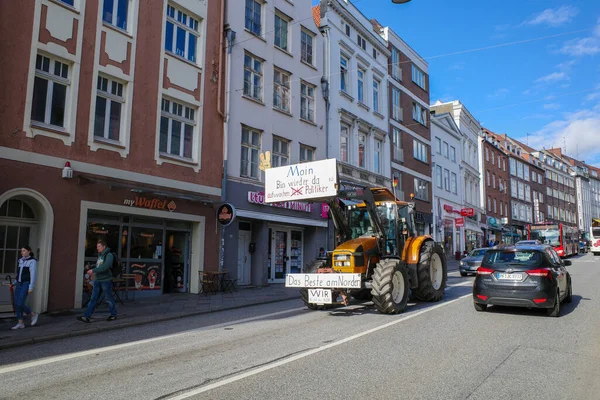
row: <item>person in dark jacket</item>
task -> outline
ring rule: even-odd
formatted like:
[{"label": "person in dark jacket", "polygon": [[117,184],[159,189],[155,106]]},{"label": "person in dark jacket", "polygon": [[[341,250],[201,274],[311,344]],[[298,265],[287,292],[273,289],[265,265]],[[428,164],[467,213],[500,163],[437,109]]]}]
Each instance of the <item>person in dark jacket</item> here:
[{"label": "person in dark jacket", "polygon": [[17,279],[13,282],[14,288],[14,299],[16,315],[18,320],[17,324],[11,328],[13,330],[25,328],[23,317],[25,313],[31,315],[31,326],[36,325],[38,318],[38,314],[34,313],[26,304],[28,294],[32,293],[36,280],[37,266],[37,262],[31,249],[28,245],[21,248],[21,253],[22,257],[19,260],[18,264]]},{"label": "person in dark jacket", "polygon": [[112,321],[117,319],[116,304],[112,292],[112,278],[111,268],[114,261],[112,253],[103,240],[98,240],[97,245],[98,257],[96,267],[88,270],[87,272],[91,277],[94,282],[91,298],[86,311],[83,316],[77,317],[77,320],[87,323],[91,323],[91,317],[95,309],[101,291],[102,291],[109,306],[110,315],[106,321]]}]

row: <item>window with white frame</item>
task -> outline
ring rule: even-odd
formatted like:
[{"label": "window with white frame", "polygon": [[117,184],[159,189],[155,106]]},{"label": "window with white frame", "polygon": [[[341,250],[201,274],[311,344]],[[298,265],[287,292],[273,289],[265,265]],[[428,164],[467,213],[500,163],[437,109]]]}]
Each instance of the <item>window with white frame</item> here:
[{"label": "window with white frame", "polygon": [[72,7],[74,7],[74,0],[59,0],[62,2]]},{"label": "window with white frame", "polygon": [[36,122],[59,127],[65,127],[66,105],[70,83],[69,65],[51,57],[37,54],[31,113],[31,120]]},{"label": "window with white frame", "polygon": [[524,200],[530,202],[531,200],[531,195],[530,186],[526,184],[524,186],[525,193]]},{"label": "window with white frame", "polygon": [[512,158],[510,158],[510,163],[509,161],[510,167],[510,171],[511,175],[515,176],[517,175],[516,166],[516,160]]},{"label": "window with white frame", "polygon": [[501,169],[501,156],[496,157],[498,158],[498,169]]},{"label": "window with white frame", "polygon": [[490,186],[491,184],[490,175],[489,171],[486,171],[486,180],[487,186]]},{"label": "window with white frame", "polygon": [[441,166],[437,165],[436,166],[436,184],[438,188],[442,188],[443,187],[442,168]]},{"label": "window with white frame", "polygon": [[449,192],[450,192],[450,172],[448,169],[444,169],[444,189]]},{"label": "window with white frame", "polygon": [[303,28],[301,32],[301,61],[313,65],[313,49],[314,35],[307,30]]},{"label": "window with white frame", "polygon": [[97,91],[95,111],[94,130],[94,137],[99,138],[113,140],[119,142],[121,141],[121,129],[122,111],[125,103],[124,92],[124,85],[116,80],[102,76],[98,76],[97,83]]},{"label": "window with white frame", "polygon": [[517,175],[519,178],[523,179],[523,164],[521,162],[517,162],[516,164],[517,170]]},{"label": "window with white frame", "polygon": [[425,75],[423,71],[422,71],[414,65],[412,65],[412,81],[418,85],[420,87],[425,90],[426,90],[425,77]]},{"label": "window with white frame", "polygon": [[496,198],[493,198],[493,209],[494,213],[497,213],[497,202]]},{"label": "window with white frame", "polygon": [[485,157],[486,161],[489,161],[489,150],[486,146],[485,148]]},{"label": "window with white frame", "polygon": [[457,177],[456,173],[452,172],[451,175],[451,190],[453,194],[457,194]]},{"label": "window with white frame", "polygon": [[506,162],[504,158],[502,161],[502,167],[503,171],[506,171]]},{"label": "window with white frame", "polygon": [[288,72],[281,70],[277,68],[274,68],[273,89],[273,106],[278,109],[290,113],[290,75]]},{"label": "window with white frame", "polygon": [[300,144],[300,156],[299,158],[300,162],[309,162],[314,161],[315,148],[306,145]]},{"label": "window with white frame", "polygon": [[199,19],[192,17],[185,12],[169,4],[167,7],[167,17],[165,35],[165,50],[193,62],[197,62],[197,42],[199,34]]},{"label": "window with white frame", "polygon": [[492,176],[492,186],[495,190],[496,186],[496,176],[494,173]]},{"label": "window with white frame", "polygon": [[525,198],[524,184],[522,182],[518,182],[518,197],[520,200],[524,200]]},{"label": "window with white frame", "polygon": [[272,167],[277,167],[289,165],[289,141],[285,139],[278,137],[273,136],[273,141],[271,159]]},{"label": "window with white frame", "polygon": [[428,124],[427,123],[427,110],[418,103],[414,102],[413,103],[413,109],[412,111],[413,119],[418,122],[424,125]]},{"label": "window with white frame", "polygon": [[493,151],[489,152],[491,153],[491,163],[494,164],[495,164],[495,155]]},{"label": "window with white frame", "polygon": [[290,19],[279,12],[275,12],[274,23],[275,27],[274,38],[274,45],[279,48],[283,50],[288,51],[288,43],[289,27],[289,23]]},{"label": "window with white frame", "polygon": [[361,35],[357,33],[357,40],[358,46],[362,48],[364,50],[366,50],[366,41]]},{"label": "window with white frame", "polygon": [[413,139],[413,154],[414,158],[423,162],[427,163],[428,161],[428,152],[427,145],[415,139],[414,141]]},{"label": "window with white frame", "polygon": [[351,35],[351,29],[350,25],[346,24],[345,27],[345,31],[347,36],[350,37]]},{"label": "window with white frame", "polygon": [[102,17],[103,21],[114,26],[119,28],[123,30],[127,30],[128,15],[128,11],[129,5],[130,0],[103,0],[103,12]]},{"label": "window with white frame", "polygon": [[346,125],[342,124],[340,130],[340,157],[341,161],[348,162],[349,162],[349,155],[348,151],[349,145],[349,127]]},{"label": "window with white frame", "polygon": [[301,81],[301,113],[300,117],[305,120],[309,121],[314,122],[315,98],[315,86],[314,86],[303,81]]},{"label": "window with white frame", "polygon": [[242,129],[241,152],[241,160],[240,175],[243,177],[258,179],[259,154],[261,147],[261,133],[258,131],[248,127],[243,126]]},{"label": "window with white frame", "polygon": [[447,142],[443,142],[443,155],[445,158],[449,158],[449,146]]},{"label": "window with white frame", "polygon": [[491,197],[489,196],[487,196],[487,211],[490,212],[491,212]]},{"label": "window with white frame", "polygon": [[362,168],[366,168],[367,162],[367,134],[362,132],[359,132],[358,139],[358,166]]},{"label": "window with white frame", "polygon": [[262,2],[255,0],[246,0],[245,5],[245,28],[253,34],[259,36],[262,34]]},{"label": "window with white frame", "polygon": [[164,154],[188,159],[192,159],[193,155],[194,137],[194,132],[196,128],[196,117],[197,111],[192,107],[179,102],[163,98],[161,108],[160,136],[159,141],[159,149],[160,153]]},{"label": "window with white frame", "polygon": [[263,74],[263,61],[247,53],[244,55],[244,95],[248,96],[262,102]]},{"label": "window with white frame", "polygon": [[374,142],[375,149],[374,150],[374,172],[378,173],[382,173],[382,166],[383,162],[382,157],[383,143],[380,139],[375,139]]},{"label": "window with white frame", "polygon": [[439,137],[436,137],[436,152],[437,154],[441,154],[442,141],[441,140]]},{"label": "window with white frame", "polygon": [[414,178],[414,190],[415,198],[421,200],[425,201],[429,201],[429,195],[428,197],[429,191],[429,183],[426,181],[416,178]]},{"label": "window with white frame", "polygon": [[454,162],[456,162],[456,150],[454,146],[450,146],[450,160]]},{"label": "window with white frame", "polygon": [[373,79],[373,109],[375,112],[379,112],[380,108],[380,100],[379,95],[380,81],[376,79]]},{"label": "window with white frame", "polygon": [[518,198],[518,195],[517,182],[515,179],[511,179],[511,196],[514,198]]},{"label": "window with white frame", "polygon": [[500,216],[501,216],[505,215],[503,213],[504,207],[502,199],[500,202],[500,206],[499,210]]},{"label": "window with white frame", "polygon": [[403,152],[401,138],[401,133],[399,129],[395,127],[392,127],[392,133],[393,151],[393,155],[394,159],[398,160],[402,160],[403,158]]},{"label": "window with white frame", "polygon": [[526,181],[530,181],[530,174],[529,176],[530,171],[528,166],[526,165],[523,166],[524,171],[523,172],[524,178]]},{"label": "window with white frame", "polygon": [[348,76],[348,65],[349,63],[348,58],[344,57],[345,56],[340,56],[340,90],[345,91],[343,92],[349,93]]},{"label": "window with white frame", "polygon": [[366,73],[364,69],[359,68],[357,71],[357,93],[358,101],[364,104],[365,103],[364,88],[365,75]]},{"label": "window with white frame", "polygon": [[400,58],[400,53],[396,48],[392,47],[391,57],[392,59],[392,77],[399,81],[403,80],[402,79],[401,77]]},{"label": "window with white frame", "polygon": [[392,87],[392,118],[397,121],[402,121],[403,118],[403,114],[401,106],[401,97],[400,90],[395,87]]}]

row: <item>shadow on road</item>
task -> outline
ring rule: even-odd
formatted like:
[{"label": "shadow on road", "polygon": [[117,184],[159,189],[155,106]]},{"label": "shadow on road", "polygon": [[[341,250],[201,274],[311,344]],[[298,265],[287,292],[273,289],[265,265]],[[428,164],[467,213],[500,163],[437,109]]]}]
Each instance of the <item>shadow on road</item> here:
[{"label": "shadow on road", "polygon": [[[519,307],[497,306],[490,306],[487,310],[488,313],[493,314],[510,314],[527,316],[540,317],[547,317],[545,309],[539,309],[531,308],[531,309]],[[575,311],[581,301],[585,301],[590,300],[578,295],[573,295],[572,303],[561,303],[560,317],[568,315]]]}]

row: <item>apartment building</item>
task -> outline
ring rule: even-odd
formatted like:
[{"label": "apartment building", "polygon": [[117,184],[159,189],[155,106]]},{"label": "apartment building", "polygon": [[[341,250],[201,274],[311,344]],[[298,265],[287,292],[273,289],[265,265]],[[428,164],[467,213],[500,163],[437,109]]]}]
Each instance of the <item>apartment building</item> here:
[{"label": "apartment building", "polygon": [[432,167],[434,171],[432,187],[432,201],[434,214],[435,228],[432,235],[435,241],[443,243],[446,256],[454,258],[456,253],[464,251],[464,226],[460,223],[462,219],[461,212],[463,208],[462,202],[461,169],[459,161],[462,156],[462,135],[451,114],[444,113],[430,115],[431,125],[431,134],[434,147],[432,154]]},{"label": "apartment building", "polygon": [[326,128],[325,104],[320,85],[323,74],[323,38],[314,22],[310,0],[264,2],[259,0],[245,0],[245,7],[229,6],[226,13],[227,38],[230,50],[227,55],[228,85],[226,134],[228,143],[226,153],[226,200],[236,208],[236,221],[225,228],[224,266],[238,279],[238,284],[264,285],[270,282],[283,282],[285,274],[301,272],[304,265],[316,257],[320,247],[325,245],[327,240],[327,213],[322,213],[321,205],[294,201],[276,204],[264,204],[264,173],[261,169],[261,160],[269,161],[272,168],[325,158]]},{"label": "apartment building", "polygon": [[137,297],[155,296],[167,291],[198,292],[198,272],[217,264],[218,245],[214,204],[220,200],[223,138],[219,102],[223,89],[219,45],[222,30],[220,1],[156,0],[150,2],[135,0],[34,0],[25,2],[0,1],[1,35],[12,39],[0,42],[0,54],[11,57],[0,77],[0,116],[6,131],[0,138],[0,228],[3,232],[0,255],[0,279],[14,274],[20,247],[29,243],[38,258],[38,281],[32,296],[32,308],[41,312],[82,306],[89,288],[84,279],[84,267],[96,261],[96,241],[102,239],[119,255],[126,272],[136,275]]}]

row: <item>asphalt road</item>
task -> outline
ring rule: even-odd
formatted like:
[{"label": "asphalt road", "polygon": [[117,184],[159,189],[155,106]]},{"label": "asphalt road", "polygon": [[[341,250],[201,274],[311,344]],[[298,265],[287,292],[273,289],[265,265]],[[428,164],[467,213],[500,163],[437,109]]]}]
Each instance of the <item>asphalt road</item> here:
[{"label": "asphalt road", "polygon": [[568,267],[573,279],[574,302],[563,306],[561,318],[549,318],[541,311],[511,308],[491,309],[484,313],[476,313],[472,305],[471,290],[472,277],[462,278],[455,272],[451,272],[445,298],[441,303],[411,303],[405,314],[390,316],[378,314],[367,302],[325,312],[308,311],[300,301],[290,301],[210,314],[146,326],[39,344],[0,352],[0,398],[55,399],[185,399],[399,399],[597,399],[600,386],[600,257],[586,256],[572,259],[574,266]]}]

